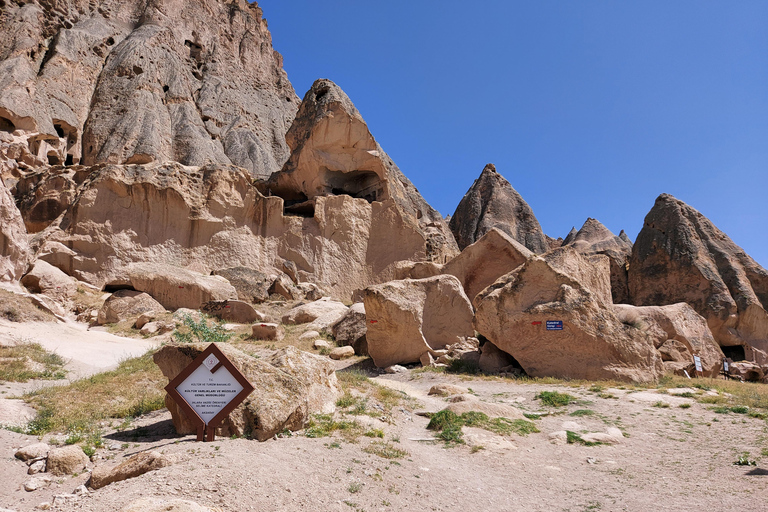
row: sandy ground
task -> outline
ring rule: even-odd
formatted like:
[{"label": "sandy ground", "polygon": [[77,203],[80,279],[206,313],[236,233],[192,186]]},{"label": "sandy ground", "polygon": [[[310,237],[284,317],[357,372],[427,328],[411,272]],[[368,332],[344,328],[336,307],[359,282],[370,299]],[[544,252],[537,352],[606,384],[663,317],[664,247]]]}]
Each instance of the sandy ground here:
[{"label": "sandy ground", "polygon": [[[183,498],[223,511],[381,511],[404,510],[447,511],[678,511],[683,510],[768,511],[768,457],[761,458],[761,451],[768,448],[768,422],[735,414],[717,414],[693,400],[650,391],[604,390],[616,398],[603,398],[585,388],[530,384],[507,379],[461,379],[451,375],[411,372],[378,376],[374,380],[407,393],[418,401],[417,410],[437,411],[445,406],[444,399],[426,396],[434,383],[449,382],[470,388],[483,401],[508,403],[528,412],[556,412],[534,421],[541,432],[523,436],[502,437],[480,429],[464,428],[467,445],[446,449],[441,443],[424,441],[433,435],[426,429],[427,419],[403,408],[395,411],[392,425],[363,415],[359,419],[385,431],[385,440],[409,454],[402,458],[389,460],[363,451],[376,440],[364,437],[349,443],[340,438],[308,438],[300,434],[261,443],[242,439],[218,439],[212,443],[197,443],[192,436],[180,437],[174,433],[167,410],[141,417],[128,431],[109,433],[105,438],[107,446],[96,454],[93,465],[115,464],[142,450],[156,449],[174,458],[174,465],[93,492],[55,510],[116,511],[140,497]],[[39,439],[0,429],[0,506],[19,511],[30,511],[59,494],[69,493],[87,480],[88,474],[56,479],[48,488],[26,493],[21,486],[28,478],[26,465],[12,457],[16,449]],[[618,425],[627,435],[618,446],[552,445],[547,434],[565,428],[571,429],[581,432],[603,432]],[[69,347],[91,335],[73,329],[69,337],[45,342],[74,361],[88,353],[84,346]],[[577,396],[578,402],[560,409],[547,408],[533,397],[542,390],[558,390]],[[113,348],[112,365],[134,349],[141,354],[138,341],[103,338]],[[757,466],[737,466],[733,464],[744,451],[759,462]],[[591,416],[575,417],[568,415],[581,408],[595,411]],[[45,337],[45,328],[38,326],[26,335]],[[97,366],[96,360],[89,355],[81,362]],[[95,353],[106,349],[93,339]],[[667,408],[653,406],[660,401],[670,404]],[[681,403],[691,403],[690,409],[679,408]],[[107,364],[106,356],[97,363]]]}]

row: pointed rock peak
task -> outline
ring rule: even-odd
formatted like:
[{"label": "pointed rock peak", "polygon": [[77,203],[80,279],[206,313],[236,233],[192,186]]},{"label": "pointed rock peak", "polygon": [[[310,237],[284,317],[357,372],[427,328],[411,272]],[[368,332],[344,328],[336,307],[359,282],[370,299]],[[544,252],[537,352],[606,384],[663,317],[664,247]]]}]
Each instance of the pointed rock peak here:
[{"label": "pointed rock peak", "polygon": [[619,238],[621,239],[627,243],[632,244],[632,242],[631,240],[624,230],[623,229],[620,231]]},{"label": "pointed rock peak", "polygon": [[502,175],[497,172],[493,164],[488,163],[462,199],[451,218],[450,227],[461,249],[475,242],[494,227],[499,229],[535,253],[542,253],[548,251],[549,245],[539,223],[530,207],[520,195]]},{"label": "pointed rock peak", "polygon": [[575,236],[573,242],[577,241],[594,242],[612,239],[616,237],[613,233],[600,222],[593,218],[588,218],[582,227]]},{"label": "pointed rock peak", "polygon": [[562,244],[563,246],[571,244],[574,240],[578,232],[574,226],[569,232],[564,240]]}]

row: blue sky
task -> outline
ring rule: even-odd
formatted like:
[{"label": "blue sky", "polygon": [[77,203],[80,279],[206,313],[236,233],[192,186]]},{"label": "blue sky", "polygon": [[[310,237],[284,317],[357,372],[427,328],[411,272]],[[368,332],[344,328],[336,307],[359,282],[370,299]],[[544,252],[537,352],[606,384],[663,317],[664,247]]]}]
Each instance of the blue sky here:
[{"label": "blue sky", "polygon": [[451,214],[484,165],[491,161],[529,203],[548,236],[565,236],[572,226],[579,228],[588,217],[595,217],[617,234],[623,228],[634,240],[657,196],[666,191],[699,210],[765,267],[768,262],[768,1],[688,1],[492,0],[469,2],[426,0],[375,2],[344,0],[264,0],[259,2],[269,23],[275,49],[284,55],[284,66],[300,97],[316,78],[329,78],[342,87],[359,109],[377,140],[427,199],[443,215]]}]

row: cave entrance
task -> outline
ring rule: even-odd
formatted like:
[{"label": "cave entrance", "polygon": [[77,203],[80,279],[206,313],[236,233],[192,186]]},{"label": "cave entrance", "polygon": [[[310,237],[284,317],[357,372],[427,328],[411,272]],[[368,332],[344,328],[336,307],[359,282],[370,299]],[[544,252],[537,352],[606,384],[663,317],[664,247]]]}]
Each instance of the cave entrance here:
[{"label": "cave entrance", "polygon": [[9,133],[15,132],[16,128],[13,122],[12,122],[8,119],[1,117],[0,118],[0,131],[1,131]]},{"label": "cave entrance", "polygon": [[377,174],[373,171],[359,170],[348,172],[325,170],[324,175],[326,184],[332,194],[337,195],[348,195],[352,197],[364,199],[370,203],[374,201],[385,199],[384,194],[384,184]]},{"label": "cave entrance", "polygon": [[722,346],[721,348],[725,357],[730,359],[735,362],[742,361],[746,360],[745,348],[741,345],[736,345],[734,346]]}]

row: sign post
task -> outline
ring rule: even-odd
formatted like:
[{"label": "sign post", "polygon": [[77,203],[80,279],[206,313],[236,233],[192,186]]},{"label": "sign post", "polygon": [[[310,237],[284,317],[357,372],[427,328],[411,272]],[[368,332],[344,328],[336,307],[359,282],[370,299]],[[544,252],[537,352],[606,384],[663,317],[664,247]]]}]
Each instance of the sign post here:
[{"label": "sign post", "polygon": [[546,323],[546,330],[557,330],[555,331],[563,330],[563,321],[561,320],[547,320]]},{"label": "sign post", "polygon": [[700,356],[694,354],[693,359],[694,357],[695,370],[697,374],[699,377],[703,376],[703,370]]},{"label": "sign post", "polygon": [[179,406],[190,420],[197,423],[197,441],[213,441],[215,436],[215,427],[254,390],[253,386],[239,370],[228,359],[215,344],[211,343],[204,351],[165,387],[169,395]]}]

